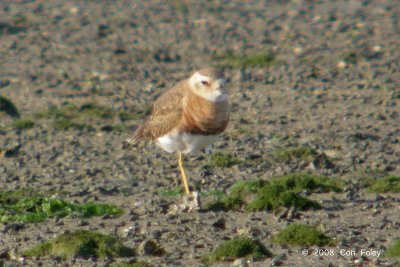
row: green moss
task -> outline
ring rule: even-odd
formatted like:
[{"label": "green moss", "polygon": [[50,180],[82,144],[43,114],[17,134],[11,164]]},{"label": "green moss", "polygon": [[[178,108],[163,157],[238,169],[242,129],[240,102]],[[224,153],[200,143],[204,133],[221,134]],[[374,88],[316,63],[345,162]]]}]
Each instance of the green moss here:
[{"label": "green moss", "polygon": [[12,123],[12,127],[16,129],[20,129],[21,130],[33,128],[35,124],[32,120],[28,119],[17,119]]},{"label": "green moss", "polygon": [[90,119],[111,119],[115,117],[115,112],[111,109],[93,102],[88,102],[78,106],[72,103],[67,103],[63,106],[59,108],[53,106],[49,110],[48,115],[53,115],[57,118],[64,118],[69,119],[82,117]]},{"label": "green moss", "polygon": [[91,126],[91,125],[84,123],[75,123],[72,119],[62,118],[57,118],[53,123],[54,128],[60,130],[70,130],[72,129],[84,131],[94,131],[94,127]]},{"label": "green moss", "polygon": [[203,257],[202,261],[207,264],[211,264],[218,261],[226,260],[231,260],[244,257],[248,258],[252,257],[255,261],[267,257],[271,257],[272,253],[268,250],[260,243],[249,238],[245,237],[238,237],[231,240],[221,243],[210,255]]},{"label": "green moss", "polygon": [[0,112],[3,112],[12,117],[20,118],[20,115],[16,107],[11,101],[6,98],[2,96],[0,96]]},{"label": "green moss", "polygon": [[12,23],[15,25],[27,25],[28,23],[28,21],[25,15],[19,15],[13,19]]},{"label": "green moss", "polygon": [[235,55],[235,54],[231,52],[227,52],[218,55],[214,55],[213,58],[215,60],[221,65],[224,65],[230,67],[248,68],[249,67],[266,67],[270,66],[276,62],[276,57],[270,54],[262,54],[240,55]]},{"label": "green moss", "polygon": [[225,193],[223,191],[219,190],[208,190],[210,191],[200,192],[200,196],[205,197],[221,197],[225,195]]},{"label": "green moss", "polygon": [[110,119],[114,118],[115,114],[115,112],[111,109],[107,107],[99,105],[99,104],[92,102],[88,103],[86,103],[81,105],[78,110],[78,114],[81,116],[85,116],[92,119],[98,119],[96,118],[106,119]]},{"label": "green moss", "polygon": [[91,257],[99,258],[108,257],[131,257],[135,255],[135,250],[124,245],[117,238],[99,233],[85,230],[80,230],[70,233],[65,233],[47,242],[35,246],[25,251],[23,255],[27,257],[40,257],[45,256],[60,257],[65,260],[69,258],[80,257],[86,258]]},{"label": "green moss", "polygon": [[[53,119],[53,128],[60,130],[73,130],[71,129],[86,131],[94,131],[95,129],[94,124],[98,125],[113,121],[117,114],[113,109],[103,106],[93,102],[84,103],[78,106],[77,104],[67,102],[63,106],[59,107],[52,105],[49,107],[47,111],[36,113],[35,116],[37,118],[48,119]],[[116,126],[111,126],[112,130],[121,131],[125,128],[120,125],[114,125]]]},{"label": "green moss", "polygon": [[216,153],[214,153],[211,155],[210,164],[212,167],[216,167],[225,168],[230,167],[239,163],[239,160],[233,156],[229,154],[218,152]]},{"label": "green moss", "polygon": [[176,0],[172,2],[173,6],[174,6],[174,10],[178,12],[184,14],[182,15],[186,15],[188,14],[190,9],[189,6],[186,1],[180,0]]},{"label": "green moss", "polygon": [[313,149],[308,147],[296,147],[292,148],[278,149],[272,152],[271,155],[275,160],[282,162],[293,160],[312,160],[317,154],[316,150]]},{"label": "green moss", "polygon": [[280,176],[272,179],[272,182],[283,186],[288,189],[292,189],[297,192],[301,192],[306,191],[313,192],[316,190],[324,192],[331,192],[329,191],[338,192],[342,192],[342,184],[340,180],[319,175],[315,175],[304,173],[294,173],[283,176]]},{"label": "green moss", "polygon": [[62,118],[71,119],[75,117],[75,113],[77,112],[77,107],[75,104],[67,102],[64,105],[59,108],[57,106],[51,105],[48,110],[47,116],[53,116],[56,118]]},{"label": "green moss", "polygon": [[46,242],[44,243],[39,244],[24,252],[23,251],[23,255],[28,257],[39,256],[37,257],[45,256],[49,254],[52,248],[52,246],[50,243]]},{"label": "green moss", "polygon": [[275,210],[281,207],[295,207],[301,210],[313,208],[321,208],[318,203],[300,195],[300,193],[307,192],[341,192],[341,182],[327,177],[313,175],[302,173],[294,173],[289,175],[272,178],[270,181],[259,180],[247,181],[238,181],[228,190],[228,194],[209,204],[208,209],[215,210],[224,210],[240,208],[244,206],[245,210],[249,211],[268,210]]},{"label": "green moss", "polygon": [[400,258],[400,240],[397,240],[388,248],[384,254],[384,257],[389,258]]},{"label": "green moss", "polygon": [[365,177],[361,179],[361,184],[365,187],[367,191],[375,193],[388,193],[390,192],[395,193],[399,193],[400,191],[400,177],[396,176],[393,176],[387,175],[385,176],[376,178],[374,177]]},{"label": "green moss", "polygon": [[34,189],[23,189],[15,191],[0,191],[0,222],[10,222],[14,221],[31,222],[41,222],[50,217],[65,217],[73,214],[82,218],[86,218],[94,216],[113,215],[117,215],[122,214],[122,210],[114,206],[105,204],[93,203],[77,204],[61,199],[49,198],[41,194],[38,194]]},{"label": "green moss", "polygon": [[252,181],[238,181],[228,189],[228,194],[224,195],[219,195],[218,200],[209,204],[208,205],[207,209],[212,210],[222,210],[235,209],[239,208],[245,204],[248,196],[250,197],[258,192],[258,190],[264,186],[268,182],[261,180],[256,180]]},{"label": "green moss", "polygon": [[268,210],[275,210],[281,207],[295,207],[301,210],[306,210],[312,208],[317,209],[321,207],[317,202],[310,200],[305,197],[299,195],[299,194],[292,190],[285,189],[284,187],[274,184],[261,189],[258,193],[255,199],[247,204],[245,208],[248,211],[258,211],[267,209]]},{"label": "green moss", "polygon": [[263,180],[253,180],[249,181],[239,181],[230,187],[229,191],[231,194],[238,195],[242,198],[249,194],[256,193],[260,188],[265,187],[268,183],[267,181]]},{"label": "green moss", "polygon": [[333,242],[331,238],[321,232],[317,229],[315,227],[301,224],[291,224],[279,232],[276,236],[273,237],[273,242],[283,245],[288,245],[309,246],[332,246]]},{"label": "green moss", "polygon": [[129,112],[120,112],[119,111],[118,116],[122,122],[129,121],[127,120],[137,119],[138,117],[139,116],[135,113]]},{"label": "green moss", "polygon": [[179,195],[183,192],[182,187],[179,186],[172,189],[168,189],[160,188],[157,190],[158,195],[165,197],[171,197]]},{"label": "green moss", "polygon": [[121,124],[117,124],[112,126],[112,130],[118,132],[122,132],[127,128],[123,125]]}]

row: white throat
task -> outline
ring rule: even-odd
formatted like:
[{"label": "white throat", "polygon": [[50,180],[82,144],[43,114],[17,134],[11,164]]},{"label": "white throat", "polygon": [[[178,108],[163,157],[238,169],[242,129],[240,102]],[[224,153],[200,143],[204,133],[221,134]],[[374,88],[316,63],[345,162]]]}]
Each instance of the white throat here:
[{"label": "white throat", "polygon": [[192,91],[199,96],[208,101],[213,102],[223,102],[228,100],[228,96],[227,95],[216,90],[215,90],[211,92]]}]

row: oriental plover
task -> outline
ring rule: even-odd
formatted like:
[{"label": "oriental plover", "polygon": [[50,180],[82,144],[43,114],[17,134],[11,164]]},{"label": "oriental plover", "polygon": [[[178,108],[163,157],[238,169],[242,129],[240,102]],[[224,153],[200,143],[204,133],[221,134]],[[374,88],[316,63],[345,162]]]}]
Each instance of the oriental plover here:
[{"label": "oriental plover", "polygon": [[144,140],[151,140],[156,142],[161,148],[170,153],[177,153],[180,172],[184,189],[187,195],[197,199],[199,205],[198,195],[196,191],[191,195],[182,162],[182,154],[185,154],[203,149],[207,150],[220,134],[224,131],[228,124],[230,113],[230,107],[228,99],[228,95],[225,87],[226,79],[223,72],[215,68],[204,68],[194,73],[187,79],[183,80],[160,96],[155,102],[151,114],[142,125],[137,128],[132,138],[126,141],[126,145],[133,145],[139,141]]}]

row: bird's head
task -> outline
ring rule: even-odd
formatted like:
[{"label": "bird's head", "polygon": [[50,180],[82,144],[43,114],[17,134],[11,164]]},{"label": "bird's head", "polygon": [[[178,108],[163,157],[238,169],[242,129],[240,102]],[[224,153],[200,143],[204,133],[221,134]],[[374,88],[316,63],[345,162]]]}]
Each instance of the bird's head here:
[{"label": "bird's head", "polygon": [[225,88],[226,80],[223,72],[217,69],[213,68],[204,68],[199,71],[195,72],[189,79],[189,86],[192,91],[199,96],[209,101],[216,102],[223,101],[227,101],[227,92]]}]

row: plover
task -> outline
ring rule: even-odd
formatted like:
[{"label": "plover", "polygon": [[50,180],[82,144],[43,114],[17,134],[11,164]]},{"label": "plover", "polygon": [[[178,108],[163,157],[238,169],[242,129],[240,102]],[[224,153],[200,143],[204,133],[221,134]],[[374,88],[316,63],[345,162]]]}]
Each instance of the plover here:
[{"label": "plover", "polygon": [[127,144],[132,145],[142,140],[151,140],[156,142],[161,148],[170,153],[176,152],[178,155],[178,165],[180,170],[182,181],[186,194],[190,196],[190,192],[182,162],[182,153],[184,154],[204,149],[208,149],[217,138],[220,133],[224,131],[228,124],[230,113],[230,107],[228,99],[228,95],[225,86],[226,80],[223,72],[215,68],[205,68],[196,72],[187,79],[183,80],[160,96],[155,102],[151,114],[142,125],[137,128],[132,138],[127,140]]}]

